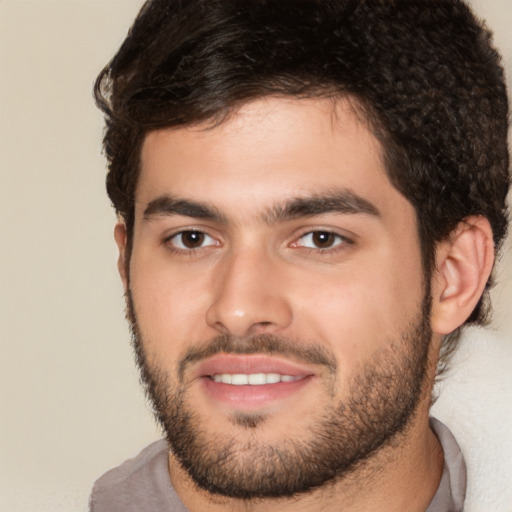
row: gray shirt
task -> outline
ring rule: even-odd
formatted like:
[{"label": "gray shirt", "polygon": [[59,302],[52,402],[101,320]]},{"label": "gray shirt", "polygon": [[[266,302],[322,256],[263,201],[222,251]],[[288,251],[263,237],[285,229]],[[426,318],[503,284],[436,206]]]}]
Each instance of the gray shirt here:
[{"label": "gray shirt", "polygon": [[464,503],[466,491],[466,468],[462,452],[453,435],[445,425],[435,418],[430,418],[430,424],[432,429],[438,438],[444,451],[444,466],[441,481],[437,491],[433,499],[426,512],[463,512]]},{"label": "gray shirt", "polygon": [[[136,457],[109,471],[95,483],[90,500],[90,512],[188,512],[171,485],[168,469],[168,449],[164,439],[150,444]],[[441,481],[438,489],[426,512],[462,512],[466,488],[466,470],[462,453],[455,439],[447,427],[439,421],[431,418],[431,426],[439,439],[444,451],[445,463]]]}]

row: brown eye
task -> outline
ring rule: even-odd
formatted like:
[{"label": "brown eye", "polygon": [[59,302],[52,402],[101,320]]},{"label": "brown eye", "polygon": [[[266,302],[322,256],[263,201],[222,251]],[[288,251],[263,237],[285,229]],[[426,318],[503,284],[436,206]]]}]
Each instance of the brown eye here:
[{"label": "brown eye", "polygon": [[333,246],[336,241],[336,236],[332,233],[319,231],[312,233],[312,241],[315,246],[319,248],[328,248]]},{"label": "brown eye", "polygon": [[182,243],[186,247],[191,249],[201,246],[204,240],[204,234],[200,232],[194,231],[189,231],[181,234]]},{"label": "brown eye", "polygon": [[338,234],[327,231],[313,231],[303,235],[294,245],[294,246],[318,250],[335,248],[344,244],[349,244],[351,241]]},{"label": "brown eye", "polygon": [[205,233],[200,231],[189,230],[187,231],[183,231],[173,236],[170,240],[171,245],[179,249],[186,250],[198,249],[205,246],[216,245],[215,240],[211,237]]}]

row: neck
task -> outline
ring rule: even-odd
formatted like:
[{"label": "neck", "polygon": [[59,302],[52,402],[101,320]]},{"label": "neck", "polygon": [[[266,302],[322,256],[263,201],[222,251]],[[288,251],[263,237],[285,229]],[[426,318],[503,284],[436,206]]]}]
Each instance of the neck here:
[{"label": "neck", "polygon": [[243,511],[252,512],[288,511],[329,512],[339,511],[341,505],[346,512],[421,512],[425,511],[438,488],[442,473],[443,463],[443,452],[438,440],[429,427],[428,420],[429,403],[422,403],[405,431],[376,453],[373,457],[344,477],[310,492],[289,498],[248,500],[244,501],[213,495],[197,487],[175,459],[170,454],[169,467],[173,486],[187,508],[192,512],[207,510],[214,512]]}]

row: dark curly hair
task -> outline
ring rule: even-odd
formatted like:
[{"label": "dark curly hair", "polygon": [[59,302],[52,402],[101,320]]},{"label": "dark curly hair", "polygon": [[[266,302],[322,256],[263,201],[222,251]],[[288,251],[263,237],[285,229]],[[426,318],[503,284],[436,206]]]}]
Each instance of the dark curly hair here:
[{"label": "dark curly hair", "polygon": [[[498,249],[507,229],[506,197],[510,180],[507,142],[508,108],[503,69],[488,31],[462,0],[149,0],[143,7],[116,56],[101,72],[95,84],[95,97],[106,118],[104,148],[109,164],[106,188],[116,210],[124,220],[131,241],[134,218],[134,196],[139,170],[139,157],[145,134],[154,129],[195,124],[207,121],[219,123],[242,104],[256,98],[270,95],[302,97],[349,97],[355,100],[383,147],[388,178],[415,208],[426,277],[432,274],[436,243],[446,238],[460,222],[472,215],[486,216],[492,227],[495,245]],[[482,323],[486,315],[486,292],[467,322]]]}]

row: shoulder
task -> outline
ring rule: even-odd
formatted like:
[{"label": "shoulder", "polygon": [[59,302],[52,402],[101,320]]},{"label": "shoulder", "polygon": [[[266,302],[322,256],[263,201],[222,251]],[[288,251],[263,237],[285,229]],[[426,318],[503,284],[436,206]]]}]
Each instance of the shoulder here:
[{"label": "shoulder", "polygon": [[160,497],[164,498],[173,492],[170,482],[167,468],[168,452],[167,446],[164,440],[160,440],[149,445],[135,457],[128,460],[119,466],[107,472],[96,481],[91,494],[90,507],[90,512],[126,512],[132,510],[144,510],[143,505],[152,506],[150,502]]}]

